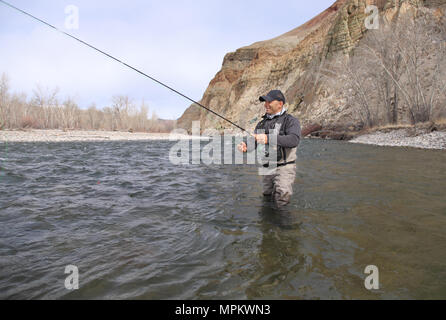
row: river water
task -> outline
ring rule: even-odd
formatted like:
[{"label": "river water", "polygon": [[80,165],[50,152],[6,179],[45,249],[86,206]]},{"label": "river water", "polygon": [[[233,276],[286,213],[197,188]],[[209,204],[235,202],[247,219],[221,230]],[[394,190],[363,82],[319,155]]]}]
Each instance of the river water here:
[{"label": "river water", "polygon": [[[261,196],[261,179],[254,165],[174,165],[169,160],[169,150],[175,142],[165,141],[134,142],[24,143],[0,143],[0,299],[429,299],[446,299],[446,152],[440,151],[370,146],[336,141],[304,140],[299,147],[295,193],[289,206],[279,210]],[[79,290],[70,291],[65,288],[65,268],[69,265],[77,266],[79,271]],[[379,290],[365,289],[365,267],[375,265],[379,271]]]}]

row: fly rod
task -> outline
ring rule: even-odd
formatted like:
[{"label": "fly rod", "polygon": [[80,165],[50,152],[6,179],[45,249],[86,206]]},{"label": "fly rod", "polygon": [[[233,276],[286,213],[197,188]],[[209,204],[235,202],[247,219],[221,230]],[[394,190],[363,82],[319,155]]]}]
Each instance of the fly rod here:
[{"label": "fly rod", "polygon": [[41,19],[40,19],[29,13],[12,5],[6,1],[0,0],[0,2],[9,7],[49,27],[71,38],[92,49],[129,68],[159,84],[179,95],[208,111],[228,122],[242,131],[247,133],[252,136],[252,134],[245,129],[235,123],[205,106],[173,88],[154,78],[134,67],[107,53],[84,41],[68,33],[61,30]]}]

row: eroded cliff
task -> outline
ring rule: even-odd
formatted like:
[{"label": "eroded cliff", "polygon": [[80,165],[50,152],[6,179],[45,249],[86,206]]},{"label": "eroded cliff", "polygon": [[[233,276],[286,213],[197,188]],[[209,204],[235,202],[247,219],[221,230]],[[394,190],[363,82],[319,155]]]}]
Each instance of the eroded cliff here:
[{"label": "eroded cliff", "polygon": [[[320,77],[323,72],[320,68],[322,62],[340,52],[347,53],[356,47],[367,31],[364,22],[367,16],[365,12],[366,5],[377,5],[380,15],[385,15],[387,20],[393,19],[403,11],[419,8],[421,6],[434,9],[444,7],[446,0],[338,0],[326,10],[303,25],[276,38],[255,43],[225,55],[221,69],[210,83],[200,103],[249,129],[253,128],[264,112],[263,105],[258,101],[258,97],[272,89],[281,89],[288,99],[287,107],[289,112],[299,117],[304,126],[313,123],[319,123],[325,127],[341,126],[352,130],[357,129],[359,120],[352,109],[326,85],[320,86]],[[232,129],[230,125],[217,117],[195,105],[191,105],[178,121],[178,127],[191,131],[191,122],[200,120],[202,129],[211,128],[220,130],[225,129]]]}]

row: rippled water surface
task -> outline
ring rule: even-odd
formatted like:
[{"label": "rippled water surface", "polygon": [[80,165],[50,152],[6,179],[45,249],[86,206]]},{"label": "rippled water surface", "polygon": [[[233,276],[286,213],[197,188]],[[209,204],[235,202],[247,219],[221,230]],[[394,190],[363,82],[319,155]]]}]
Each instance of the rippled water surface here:
[{"label": "rippled water surface", "polygon": [[[286,209],[277,210],[261,196],[261,179],[254,166],[232,165],[172,165],[168,159],[169,149],[175,142],[15,143],[0,143],[0,298],[7,299],[271,299],[379,299],[446,298],[446,152],[411,149],[377,147],[332,141],[306,140],[300,145],[297,173],[292,201]],[[379,267],[380,290],[369,291],[364,288],[364,270],[369,264]],[[80,276],[80,290],[68,291],[64,286],[66,265],[78,265]]]}]

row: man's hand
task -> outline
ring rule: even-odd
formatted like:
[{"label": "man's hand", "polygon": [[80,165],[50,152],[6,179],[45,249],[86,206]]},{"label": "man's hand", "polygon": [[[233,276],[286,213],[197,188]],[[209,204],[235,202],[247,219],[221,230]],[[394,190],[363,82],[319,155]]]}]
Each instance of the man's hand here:
[{"label": "man's hand", "polygon": [[240,152],[246,153],[247,151],[247,146],[245,142],[241,142],[237,147]]},{"label": "man's hand", "polygon": [[268,142],[268,136],[265,134],[256,134],[254,135],[257,142],[258,143],[266,145]]}]

